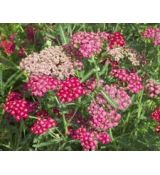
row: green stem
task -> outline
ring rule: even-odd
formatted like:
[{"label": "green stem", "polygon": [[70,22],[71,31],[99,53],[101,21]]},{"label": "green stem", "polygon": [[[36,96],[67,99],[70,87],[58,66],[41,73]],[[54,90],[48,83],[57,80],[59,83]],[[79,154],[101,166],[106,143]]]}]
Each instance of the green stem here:
[{"label": "green stem", "polygon": [[112,98],[105,92],[104,91],[102,88],[101,92],[104,97],[110,104],[112,106],[116,109],[118,108],[118,106],[116,102],[112,100]]},{"label": "green stem", "polygon": [[33,119],[37,119],[38,118],[30,115],[29,114],[29,118]]},{"label": "green stem", "polygon": [[112,129],[109,129],[109,134],[111,138],[112,141],[114,141],[114,138],[112,133]]},{"label": "green stem", "polygon": [[92,57],[93,65],[94,63],[96,77],[97,83],[98,84],[100,77],[99,79],[99,74],[100,68],[98,66],[94,57]]},{"label": "green stem", "polygon": [[65,115],[62,113],[63,122],[65,131],[65,135],[67,135],[68,131],[68,126],[67,122],[65,118]]},{"label": "green stem", "polygon": [[85,82],[90,76],[96,72],[95,68],[94,70],[93,68],[91,71],[82,78],[81,83]]},{"label": "green stem", "polygon": [[64,137],[62,133],[60,132],[58,128],[55,128],[55,129],[63,138],[64,140]]},{"label": "green stem", "polygon": [[63,45],[64,44],[67,44],[67,40],[65,36],[63,28],[61,24],[59,24],[60,35],[62,40]]}]

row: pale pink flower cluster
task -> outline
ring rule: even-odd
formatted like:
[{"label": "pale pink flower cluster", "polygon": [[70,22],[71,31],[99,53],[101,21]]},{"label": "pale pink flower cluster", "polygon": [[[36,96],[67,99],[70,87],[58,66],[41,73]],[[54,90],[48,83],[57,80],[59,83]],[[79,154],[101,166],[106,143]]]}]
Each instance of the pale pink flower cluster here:
[{"label": "pale pink flower cluster", "polygon": [[153,80],[147,80],[146,89],[150,97],[153,98],[158,97],[156,96],[160,95],[160,83],[157,82]]},{"label": "pale pink flower cluster", "polygon": [[106,50],[108,54],[112,56],[115,61],[120,61],[123,57],[124,59],[125,54],[124,56],[124,48],[122,47],[118,47],[111,49],[108,47],[107,46]]}]

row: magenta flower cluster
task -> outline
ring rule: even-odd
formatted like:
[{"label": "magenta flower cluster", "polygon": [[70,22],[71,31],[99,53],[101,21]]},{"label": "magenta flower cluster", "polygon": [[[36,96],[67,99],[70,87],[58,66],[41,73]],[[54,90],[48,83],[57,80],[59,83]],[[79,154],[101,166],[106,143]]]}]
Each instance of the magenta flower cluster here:
[{"label": "magenta flower cluster", "polygon": [[137,73],[133,72],[129,72],[128,70],[119,68],[113,68],[110,73],[111,76],[118,79],[119,80],[123,83],[126,83],[127,87],[126,87],[130,92],[135,93],[139,93],[144,87],[142,83],[142,79]]},{"label": "magenta flower cluster", "polygon": [[41,75],[31,75],[29,78],[28,82],[26,83],[24,87],[26,91],[27,90],[30,91],[32,95],[41,97],[45,95],[49,90],[56,90],[59,84],[59,81],[52,77],[53,76]]},{"label": "magenta flower cluster", "polygon": [[33,134],[39,135],[43,134],[49,130],[51,128],[55,127],[57,123],[56,122],[46,111],[42,110],[40,111],[38,111],[36,115],[37,119],[31,127],[30,129]]},{"label": "magenta flower cluster", "polygon": [[97,148],[98,142],[104,144],[108,144],[111,140],[110,136],[107,133],[103,132],[88,131],[85,127],[81,127],[76,130],[71,130],[70,134],[73,139],[78,140],[79,140],[83,148],[83,150],[87,151],[90,150],[95,150]]},{"label": "magenta flower cluster", "polygon": [[81,96],[85,94],[84,88],[83,87],[78,78],[74,77],[73,77],[66,79],[67,80],[61,82],[59,91],[58,91],[57,95],[62,103],[70,102],[74,101],[74,100],[79,98]]},{"label": "magenta flower cluster", "polygon": [[33,112],[36,108],[38,106],[34,103],[29,102],[24,99],[23,99],[21,94],[16,92],[11,92],[8,96],[5,103],[3,107],[5,111],[9,113],[9,114],[13,116],[14,119],[18,122],[22,120],[23,119],[27,119],[29,115],[29,113]]}]

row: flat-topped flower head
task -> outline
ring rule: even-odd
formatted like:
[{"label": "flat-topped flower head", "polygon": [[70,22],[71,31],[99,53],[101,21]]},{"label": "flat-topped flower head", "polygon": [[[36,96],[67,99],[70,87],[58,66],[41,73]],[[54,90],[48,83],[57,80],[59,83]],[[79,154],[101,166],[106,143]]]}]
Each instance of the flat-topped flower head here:
[{"label": "flat-topped flower head", "polygon": [[77,77],[73,77],[66,79],[67,80],[61,82],[60,84],[60,88],[57,94],[57,95],[62,103],[72,102],[77,99],[81,96],[85,94],[85,91],[82,85]]},{"label": "flat-topped flower head", "polygon": [[59,81],[56,79],[50,76],[44,75],[31,75],[29,78],[28,82],[25,85],[25,90],[27,90],[31,92],[34,96],[38,96],[40,97],[44,96],[47,92],[51,90],[53,91],[57,89],[59,84]]}]

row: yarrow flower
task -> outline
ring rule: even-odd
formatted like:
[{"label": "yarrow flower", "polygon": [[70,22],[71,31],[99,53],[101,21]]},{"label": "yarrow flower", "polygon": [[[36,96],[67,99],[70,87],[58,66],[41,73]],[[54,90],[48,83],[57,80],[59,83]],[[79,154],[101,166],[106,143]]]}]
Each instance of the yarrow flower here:
[{"label": "yarrow flower", "polygon": [[110,36],[110,33],[104,32],[98,32],[97,35],[102,39],[100,40],[107,41],[108,41]]},{"label": "yarrow flower", "polygon": [[103,144],[108,144],[111,140],[110,136],[105,132],[100,132],[97,136],[98,141]]},{"label": "yarrow flower", "polygon": [[[94,98],[96,99],[92,101],[88,108],[88,111],[91,117],[90,118],[90,123],[93,128],[100,130],[107,130],[116,126],[117,126],[121,118],[121,115],[117,113],[115,109],[107,102],[103,95],[104,94],[99,94]],[[119,110],[123,110],[127,108],[131,103],[131,99],[125,91],[121,89],[119,89],[114,85],[108,86],[110,85],[105,85],[104,88],[104,90],[117,105]]]},{"label": "yarrow flower", "polygon": [[142,78],[140,76],[139,77],[137,73],[133,72],[129,72],[128,70],[124,69],[113,68],[110,73],[110,75],[116,78],[121,81],[126,83],[127,85],[127,87],[126,88],[133,93],[137,93],[143,89],[144,87],[142,83]]},{"label": "yarrow flower", "polygon": [[160,83],[157,82],[153,80],[147,80],[146,85],[146,89],[150,97],[153,98],[158,97],[156,96],[160,95]]},{"label": "yarrow flower", "polygon": [[66,79],[67,80],[61,82],[60,85],[60,89],[58,91],[57,95],[62,103],[71,102],[77,99],[81,96],[85,94],[84,88],[83,87],[78,78],[74,77],[73,77]]},{"label": "yarrow flower", "polygon": [[72,62],[71,58],[65,54],[63,47],[59,46],[53,46],[49,48],[46,48],[39,53],[35,53],[31,54],[25,58],[21,60],[20,64],[20,68],[23,70],[24,70],[31,75],[33,74],[36,75],[49,75],[61,80],[62,80],[69,77],[70,75],[74,75],[74,62]]},{"label": "yarrow flower", "polygon": [[70,133],[71,137],[74,139],[79,140],[83,148],[83,150],[87,151],[91,151],[96,150],[98,143],[99,142],[103,144],[107,144],[111,141],[110,137],[107,133],[103,132],[90,131],[86,129],[88,128],[82,127],[81,127],[76,130],[72,130]]},{"label": "yarrow flower", "polygon": [[129,74],[128,70],[127,69],[117,68],[113,68],[110,73],[110,75],[114,77],[115,78],[116,78],[121,81],[124,82],[126,82],[128,78]]},{"label": "yarrow flower", "polygon": [[102,43],[100,38],[96,33],[90,32],[78,32],[74,34],[73,35],[71,38],[70,43],[71,49],[72,47],[74,51],[76,49],[78,52],[77,56],[78,55],[82,58],[90,58],[96,54],[97,54],[101,51],[101,47]]},{"label": "yarrow flower", "polygon": [[108,86],[110,85],[105,85],[104,87],[104,91],[108,94],[113,101],[118,105],[118,109],[120,110],[124,110],[128,108],[129,107],[131,103],[131,99],[129,95],[128,95],[126,91],[121,88],[118,88],[116,85],[112,84],[113,85]]},{"label": "yarrow flower", "polygon": [[55,127],[57,123],[56,122],[55,120],[51,118],[51,117],[46,111],[42,110],[38,112],[37,111],[36,117],[37,115],[37,120],[35,122],[31,127],[30,129],[33,134],[40,135],[45,133],[51,128]]},{"label": "yarrow flower", "polygon": [[12,41],[8,40],[4,40],[0,42],[0,46],[3,50],[5,54],[10,55],[14,53],[15,49],[15,43]]},{"label": "yarrow flower", "polygon": [[33,95],[41,97],[45,95],[48,91],[52,90],[53,91],[57,89],[59,84],[59,81],[54,78],[50,76],[44,75],[31,75],[29,78],[28,82],[24,85],[25,90],[31,91],[31,92]]},{"label": "yarrow flower", "polygon": [[118,125],[121,118],[121,115],[119,114],[114,110],[109,111],[109,112],[104,108],[100,105],[98,104],[94,101],[93,101],[88,108],[88,111],[90,115],[90,120],[89,122],[91,126],[95,129],[102,131],[104,131],[114,127]]},{"label": "yarrow flower", "polygon": [[160,122],[160,107],[158,107],[158,108],[154,110],[151,114],[151,118],[156,121],[159,122]]},{"label": "yarrow flower", "polygon": [[27,39],[31,41],[32,42],[36,41],[35,40],[35,36],[36,36],[37,29],[31,25],[28,25],[25,30],[26,31]]},{"label": "yarrow flower", "polygon": [[113,32],[115,33],[111,33],[109,36],[108,41],[109,42],[108,45],[110,49],[112,49],[116,47],[123,47],[125,44],[125,40],[122,34],[118,32]]},{"label": "yarrow flower", "polygon": [[137,93],[143,89],[144,87],[142,83],[142,81],[141,77],[139,77],[137,73],[132,73],[132,71],[129,75],[128,80],[127,78],[128,84],[127,88],[133,93]]},{"label": "yarrow flower", "polygon": [[3,107],[5,112],[9,113],[17,122],[21,121],[23,119],[27,119],[30,111],[31,111],[30,103],[23,99],[22,99],[20,94],[15,92],[9,94]]},{"label": "yarrow flower", "polygon": [[149,27],[145,29],[146,30],[142,32],[142,36],[145,38],[153,39],[155,36],[155,28]]},{"label": "yarrow flower", "polygon": [[145,38],[152,39],[153,42],[155,46],[156,46],[160,45],[160,28],[154,28],[150,27],[146,29],[144,30],[146,31],[142,32],[142,36]]},{"label": "yarrow flower", "polygon": [[118,47],[111,49],[108,47],[107,46],[106,50],[108,54],[112,56],[112,58],[116,61],[120,61],[123,57],[124,59],[125,54],[124,56],[124,48],[122,47]]}]

